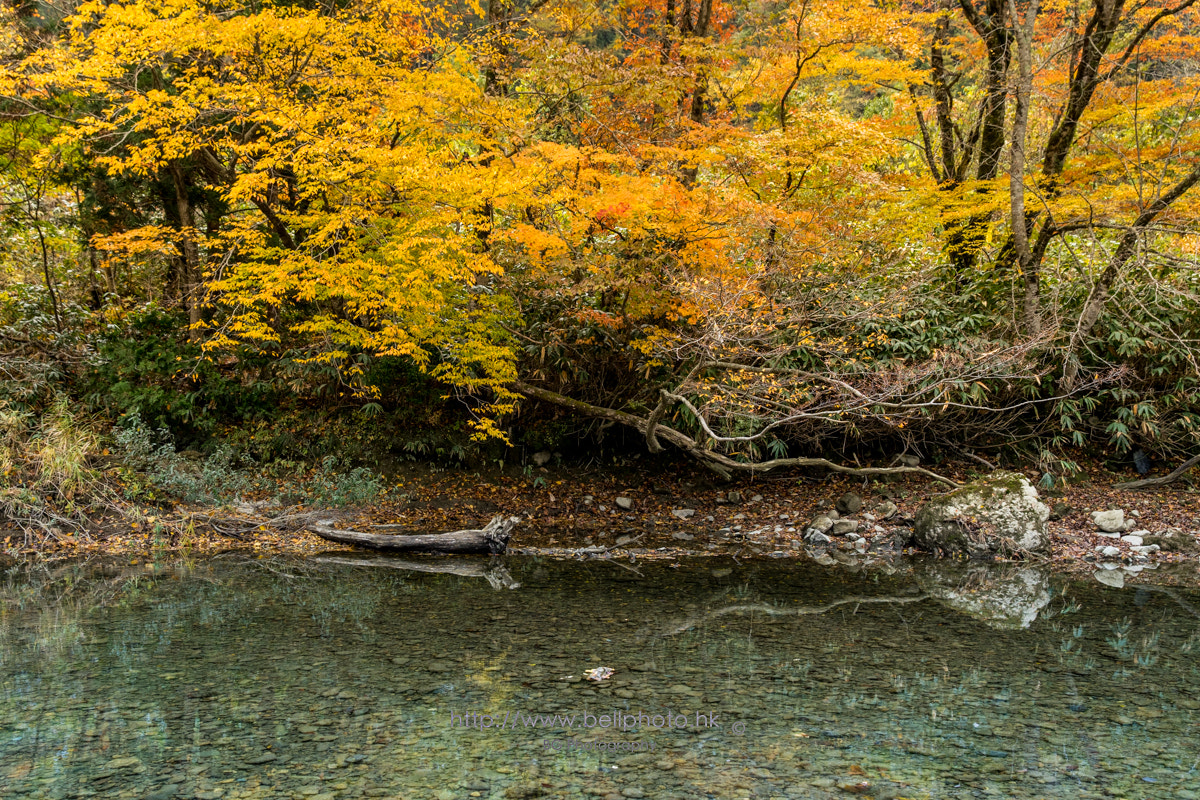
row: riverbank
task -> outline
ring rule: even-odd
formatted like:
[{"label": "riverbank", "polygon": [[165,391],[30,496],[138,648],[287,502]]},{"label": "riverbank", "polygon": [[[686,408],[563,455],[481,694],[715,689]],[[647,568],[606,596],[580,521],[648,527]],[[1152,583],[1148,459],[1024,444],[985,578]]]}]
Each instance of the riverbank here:
[{"label": "riverbank", "polygon": [[[728,482],[693,465],[639,459],[631,466],[608,469],[545,466],[515,474],[499,472],[437,471],[415,466],[392,478],[379,500],[368,507],[328,510],[302,505],[285,506],[275,495],[249,493],[232,504],[216,507],[125,508],[97,516],[85,532],[44,537],[36,546],[27,546],[14,529],[0,534],[10,558],[35,553],[141,553],[157,550],[213,551],[233,547],[260,551],[304,554],[340,548],[303,529],[315,517],[335,518],[338,527],[360,529],[389,524],[397,532],[428,533],[479,527],[497,513],[522,517],[509,546],[510,552],[553,556],[671,558],[689,555],[795,558],[814,551],[800,538],[814,516],[832,511],[847,493],[862,500],[862,506],[840,516],[854,523],[855,531],[833,536],[827,551],[890,556],[901,553],[912,519],[922,504],[943,488],[923,477],[890,476],[886,483],[836,475],[803,477],[792,474],[770,474]],[[1111,484],[1126,479],[1097,469],[1060,491],[1042,491],[1043,500],[1055,510],[1051,523],[1052,562],[1086,564],[1100,560],[1145,563],[1196,562],[1200,529],[1200,493],[1185,484],[1143,491],[1115,490]],[[1150,536],[1169,534],[1169,546],[1148,556],[1133,553],[1131,542],[1103,535],[1092,522],[1091,512],[1118,509]],[[977,468],[968,464],[942,464],[938,471],[959,482],[978,476]]]}]

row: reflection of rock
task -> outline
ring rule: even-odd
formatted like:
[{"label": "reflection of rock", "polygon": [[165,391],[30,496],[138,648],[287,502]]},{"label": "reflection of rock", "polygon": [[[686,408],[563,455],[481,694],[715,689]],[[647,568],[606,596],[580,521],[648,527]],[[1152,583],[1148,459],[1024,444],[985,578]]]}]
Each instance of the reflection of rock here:
[{"label": "reflection of rock", "polygon": [[929,501],[921,508],[916,517],[911,542],[918,547],[937,553],[965,553],[971,555],[994,553],[1009,555],[1049,550],[1050,543],[1047,526],[1049,508],[1040,501],[1036,490],[1023,475],[998,472]]},{"label": "reflection of rock", "polygon": [[931,562],[917,576],[924,591],[944,605],[982,621],[994,628],[1007,629],[1027,628],[1050,601],[1051,595],[1048,573],[1037,568],[1026,566],[1007,566],[1003,567],[944,562]]}]

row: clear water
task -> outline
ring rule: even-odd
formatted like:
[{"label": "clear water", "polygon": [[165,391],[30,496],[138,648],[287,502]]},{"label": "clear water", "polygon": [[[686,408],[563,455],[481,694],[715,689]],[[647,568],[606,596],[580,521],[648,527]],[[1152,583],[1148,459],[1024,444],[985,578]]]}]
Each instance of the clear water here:
[{"label": "clear water", "polygon": [[[451,562],[477,574],[456,575],[305,560],[260,559],[231,554],[203,560],[17,567],[5,577],[0,633],[0,797],[265,798],[490,798],[579,797],[715,798],[1200,797],[1200,592],[1068,582],[1028,569],[991,571],[952,565],[906,565],[897,570],[787,563],[684,562],[681,566],[507,559],[507,575],[466,559]],[[574,719],[572,729],[525,725],[537,715]],[[585,670],[605,665],[616,673],[599,684],[582,678]],[[634,730],[639,715],[667,725]]]}]

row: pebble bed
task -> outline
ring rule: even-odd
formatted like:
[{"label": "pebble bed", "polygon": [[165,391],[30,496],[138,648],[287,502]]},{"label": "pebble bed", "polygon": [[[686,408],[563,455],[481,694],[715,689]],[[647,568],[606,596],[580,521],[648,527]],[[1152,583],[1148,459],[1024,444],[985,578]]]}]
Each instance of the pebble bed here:
[{"label": "pebble bed", "polygon": [[[86,567],[67,593],[33,572],[10,575],[0,633],[0,797],[11,798],[407,798],[968,798],[1200,798],[1197,733],[1200,722],[1200,593],[1188,589],[1120,588],[1056,578],[1027,628],[984,621],[937,600],[916,571],[705,561],[638,565],[509,558],[505,568],[517,588],[496,588],[482,577],[260,559],[219,558],[145,565],[132,581],[129,569]],[[686,724],[657,730],[601,728],[600,718],[669,714]],[[613,669],[603,682],[586,680],[586,669]],[[1007,578],[973,584],[986,595]],[[544,720],[575,715],[572,730]]]}]

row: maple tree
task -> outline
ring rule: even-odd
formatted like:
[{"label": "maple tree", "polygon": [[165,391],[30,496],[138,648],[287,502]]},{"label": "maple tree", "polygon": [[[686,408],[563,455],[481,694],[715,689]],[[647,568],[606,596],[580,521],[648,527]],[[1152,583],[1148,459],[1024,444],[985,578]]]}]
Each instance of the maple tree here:
[{"label": "maple tree", "polygon": [[[1196,2],[997,0],[754,4],[721,0],[492,0],[477,6],[401,0],[236,5],[200,0],[85,2],[43,28],[10,17],[0,92],[24,139],[16,152],[57,154],[47,176],[77,195],[81,246],[115,295],[117,270],[158,264],[166,298],[188,312],[189,333],[213,359],[253,350],[333,369],[341,393],[371,400],[377,392],[365,373],[378,356],[403,358],[470,401],[477,435],[504,437],[503,419],[521,394],[639,429],[651,451],[671,442],[721,470],[829,462],[806,454],[873,439],[918,446],[982,444],[1020,423],[1036,439],[1053,423],[1080,444],[1082,422],[1107,403],[1109,438],[1128,446],[1135,436],[1184,449],[1196,438],[1196,184],[1198,180]],[[20,185],[16,162],[6,164],[7,186]]]}]

